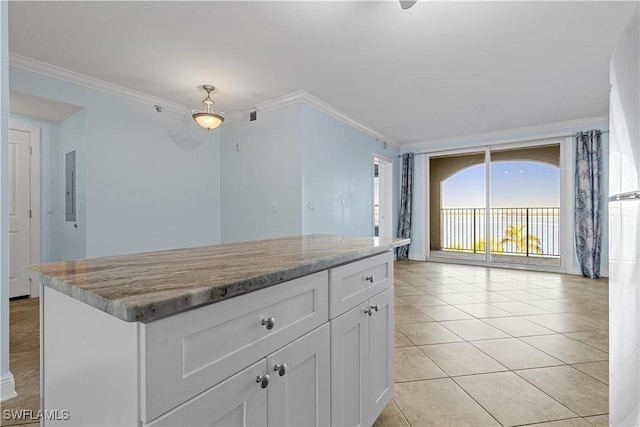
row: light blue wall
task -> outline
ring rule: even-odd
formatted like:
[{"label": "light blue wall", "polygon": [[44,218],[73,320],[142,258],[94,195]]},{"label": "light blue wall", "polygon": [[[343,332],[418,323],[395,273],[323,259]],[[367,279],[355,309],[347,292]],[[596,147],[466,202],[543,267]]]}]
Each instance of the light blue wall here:
[{"label": "light blue wall", "polygon": [[[372,183],[374,154],[389,158],[393,161],[394,171],[398,171],[398,150],[390,145],[384,148],[383,142],[305,104],[302,111],[302,230],[304,234],[320,233],[360,235],[372,235],[373,225]],[[398,174],[394,172],[393,197],[393,227],[397,229]],[[313,210],[308,209],[311,202]]]},{"label": "light blue wall", "polygon": [[[53,198],[59,207],[58,224],[61,260],[70,260],[86,258],[87,254],[86,248],[87,220],[86,212],[87,200],[87,180],[88,176],[87,165],[87,147],[86,110],[83,109],[60,123],[59,128],[59,149],[56,161],[58,166],[55,178],[59,185],[57,194]],[[75,150],[76,186],[76,221],[66,221],[65,195],[66,191],[66,154]]]},{"label": "light blue wall", "polygon": [[[147,105],[12,67],[11,88],[16,91],[83,107],[81,111],[58,125],[56,142],[54,125],[34,121],[43,131],[43,138],[57,143],[57,153],[43,149],[43,159],[50,163],[43,165],[43,180],[54,177],[50,186],[43,186],[42,206],[53,204],[55,214],[46,228],[51,232],[43,241],[45,260],[103,256],[310,233],[334,233],[368,235],[372,234],[372,166],[374,153],[392,159],[397,170],[397,150],[344,123],[301,103],[258,114],[258,121],[242,120],[228,123],[210,133],[196,126],[189,116],[169,112],[157,113],[152,105]],[[74,148],[77,152],[77,222],[64,221],[64,154]],[[397,176],[394,172],[393,216],[395,228],[397,219]],[[314,204],[314,211],[307,210],[309,200]]]},{"label": "light blue wall", "polygon": [[[60,194],[63,190],[61,186],[58,172],[60,164],[58,142],[58,123],[12,114],[10,118],[11,123],[20,124],[36,127],[40,129],[40,262],[52,262],[62,260],[62,244],[60,236],[60,229],[59,218],[64,212],[64,205],[59,203]],[[52,214],[46,214],[47,205],[54,209]]]},{"label": "light blue wall", "polygon": [[[608,131],[608,119],[591,121],[588,125],[574,126],[563,126],[551,125],[546,128],[542,127],[535,131],[518,134],[511,133],[501,137],[480,137],[473,139],[450,140],[444,143],[418,145],[401,150],[401,152],[430,153],[438,153],[456,150],[479,149],[483,150],[488,146],[495,147],[515,141],[523,142],[560,135],[574,134],[579,131],[587,131],[593,129]],[[410,252],[411,259],[423,260],[428,248],[428,242],[423,239],[427,230],[428,199],[426,198],[428,183],[428,176],[426,166],[427,155],[416,156],[415,195],[413,209],[413,237]],[[575,165],[575,137],[562,140],[561,145],[569,154],[560,167],[569,176],[567,188],[561,189],[572,202],[574,197],[573,180]],[[601,260],[601,270],[604,276],[608,274],[608,212],[605,193],[603,204],[603,248]],[[601,136],[604,161],[603,188],[606,194],[608,187],[608,132]],[[578,266],[575,254],[575,248],[571,248],[572,259],[566,261],[565,270],[574,274],[578,272]],[[574,230],[574,225],[572,221],[568,230],[563,231],[573,236]],[[551,143],[555,141],[540,141],[539,144]]]},{"label": "light blue wall", "polygon": [[[83,186],[86,199],[83,206],[78,205],[86,222],[86,257],[92,257],[220,243],[220,173],[219,130],[207,131],[197,126],[188,115],[169,112],[157,113],[153,106],[133,101],[17,68],[10,67],[10,85],[13,90],[28,94],[84,107],[84,111],[70,119],[69,123],[60,125],[60,133],[73,139],[84,151],[79,159],[78,186]],[[61,137],[59,141],[61,149],[65,143]],[[75,250],[83,249],[78,245]]]},{"label": "light blue wall", "polygon": [[301,104],[296,104],[263,113],[259,112],[256,121],[242,120],[226,124],[221,129],[221,204],[222,208],[221,223],[222,242],[233,242],[296,235],[300,235],[302,221],[300,213],[301,199]]},{"label": "light blue wall", "polygon": [[[391,147],[383,148],[382,142],[306,104],[298,103],[259,114],[255,122],[244,120],[224,125],[221,130],[222,242],[231,242],[303,234],[321,233],[363,235],[372,235],[372,182],[374,153],[391,159],[397,169],[397,149]],[[397,174],[394,173],[393,217],[397,219]],[[273,212],[273,202],[278,203],[278,212]],[[310,202],[314,210],[308,210]]]}]

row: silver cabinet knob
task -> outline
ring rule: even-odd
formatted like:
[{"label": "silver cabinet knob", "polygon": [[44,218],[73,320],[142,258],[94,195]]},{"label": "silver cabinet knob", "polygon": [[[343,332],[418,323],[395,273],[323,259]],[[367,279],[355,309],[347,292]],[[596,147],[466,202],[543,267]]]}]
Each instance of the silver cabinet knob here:
[{"label": "silver cabinet knob", "polygon": [[370,282],[371,283],[375,282],[374,281],[374,275],[369,275],[371,276],[367,276],[366,275],[365,280]]},{"label": "silver cabinet knob", "polygon": [[369,307],[364,310],[365,314],[367,314],[370,316],[372,315],[374,310],[377,312],[379,311],[379,304],[375,304],[377,305],[369,305]]},{"label": "silver cabinet knob", "polygon": [[264,389],[268,387],[270,380],[270,378],[268,374],[264,375],[265,376],[258,375],[255,382],[260,383],[260,387]]},{"label": "silver cabinet knob", "polygon": [[272,317],[268,318],[263,318],[261,324],[266,327],[267,330],[272,330],[275,325],[275,319]]},{"label": "silver cabinet knob", "polygon": [[278,364],[274,365],[274,371],[278,372],[279,376],[283,376],[285,375],[287,370],[287,366],[286,363],[282,363],[284,364]]}]

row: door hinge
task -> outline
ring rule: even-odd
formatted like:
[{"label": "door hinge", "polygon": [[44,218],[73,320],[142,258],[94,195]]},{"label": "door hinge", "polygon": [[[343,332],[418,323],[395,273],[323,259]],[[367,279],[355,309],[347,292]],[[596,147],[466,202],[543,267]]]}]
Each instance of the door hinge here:
[{"label": "door hinge", "polygon": [[29,218],[32,218],[32,211],[30,208],[29,213]]},{"label": "door hinge", "polygon": [[29,155],[32,155],[33,154],[33,150],[32,146],[29,146]]}]

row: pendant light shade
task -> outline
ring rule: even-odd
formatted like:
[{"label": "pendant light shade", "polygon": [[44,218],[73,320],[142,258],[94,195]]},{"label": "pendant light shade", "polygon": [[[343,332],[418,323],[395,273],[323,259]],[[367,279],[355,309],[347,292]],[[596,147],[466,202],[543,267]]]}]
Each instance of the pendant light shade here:
[{"label": "pendant light shade", "polygon": [[401,7],[404,10],[411,8],[417,1],[418,0],[399,0]]},{"label": "pendant light shade", "polygon": [[218,127],[224,121],[224,117],[223,113],[221,114],[214,113],[213,108],[214,103],[210,97],[210,93],[214,91],[215,87],[211,85],[203,85],[202,87],[207,93],[207,97],[202,101],[205,107],[204,111],[200,112],[194,111],[192,115],[193,119],[202,127],[208,130],[214,129]]}]

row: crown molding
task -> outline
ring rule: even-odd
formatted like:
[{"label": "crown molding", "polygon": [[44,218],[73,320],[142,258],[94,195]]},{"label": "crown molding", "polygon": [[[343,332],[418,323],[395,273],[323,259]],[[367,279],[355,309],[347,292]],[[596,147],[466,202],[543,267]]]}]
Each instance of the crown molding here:
[{"label": "crown molding", "polygon": [[[191,109],[186,106],[161,98],[151,96],[147,94],[85,75],[11,52],[9,52],[9,65],[49,77],[75,84],[91,89],[100,91],[136,102],[162,106],[164,110],[180,114],[190,114]],[[343,112],[304,91],[299,91],[272,100],[260,103],[255,106],[257,110],[264,112],[301,102],[313,107],[318,110],[390,145],[400,148],[398,143],[353,119]],[[239,120],[249,112],[233,111],[225,115],[225,123],[230,123]]]},{"label": "crown molding", "polygon": [[258,111],[265,112],[291,105],[298,103],[303,103],[316,109],[332,117],[381,141],[400,149],[400,145],[395,141],[388,137],[368,127],[354,119],[345,113],[322,100],[302,90],[254,105]]},{"label": "crown molding", "polygon": [[136,102],[153,105],[160,105],[164,110],[180,114],[189,114],[191,109],[183,105],[161,98],[151,96],[147,94],[101,80],[24,56],[9,52],[9,65],[46,76],[110,94]]},{"label": "crown molding", "polygon": [[[422,148],[426,148],[445,145],[456,144],[456,148],[463,146],[476,145],[480,141],[490,139],[494,139],[496,143],[503,143],[523,141],[534,139],[538,137],[556,137],[560,138],[564,136],[566,132],[560,133],[562,129],[594,126],[608,121],[608,116],[597,116],[594,117],[522,127],[496,131],[443,138],[427,140],[401,144],[401,149]],[[531,136],[523,137],[524,134],[532,134]],[[557,134],[549,134],[555,131]]]}]

